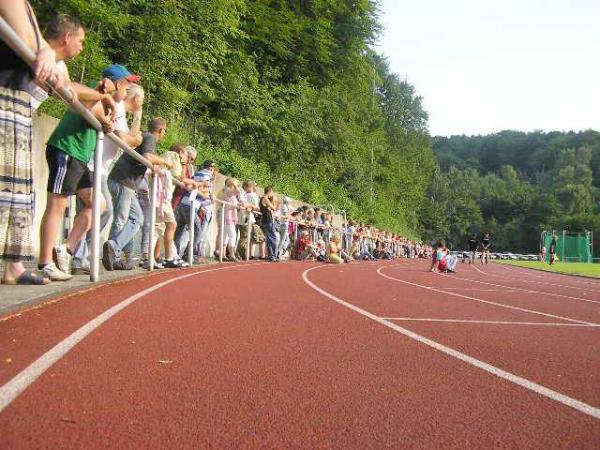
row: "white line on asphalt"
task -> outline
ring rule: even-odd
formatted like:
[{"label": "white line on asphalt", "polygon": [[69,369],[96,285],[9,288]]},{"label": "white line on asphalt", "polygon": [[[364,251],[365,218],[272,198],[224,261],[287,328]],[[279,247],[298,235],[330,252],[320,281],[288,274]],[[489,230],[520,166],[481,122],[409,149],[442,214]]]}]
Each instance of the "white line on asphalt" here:
[{"label": "white line on asphalt", "polygon": [[307,274],[316,269],[329,266],[318,266],[308,269],[302,273],[302,277],[306,284],[324,296],[339,304],[414,340],[457,359],[481,369],[489,373],[513,383],[593,417],[600,419],[600,409],[593,406],[572,398],[546,387],[491,365],[425,337],[379,317],[363,309],[341,299],[326,291],[310,281]]},{"label": "white line on asphalt", "polygon": [[63,357],[74,347],[96,329],[119,312],[146,295],[176,281],[204,273],[246,266],[250,266],[261,265],[253,263],[216,268],[187,274],[168,280],[162,282],[133,295],[116,305],[110,308],[100,315],[83,326],[52,348],[5,384],[0,387],[0,412],[1,412],[48,369]]},{"label": "white line on asphalt", "polygon": [[471,267],[477,271],[483,274],[485,274],[487,273],[482,270],[477,268],[475,264],[472,264]]},{"label": "white line on asphalt", "polygon": [[411,282],[395,278],[385,274],[381,271],[383,268],[392,267],[392,265],[378,268],[377,272],[380,276],[398,282],[410,285],[424,289],[437,292],[449,296],[453,296],[462,298],[486,304],[519,311],[567,321],[577,323],[592,325],[599,325],[594,323],[551,314],[529,309],[481,299],[443,290],[437,288],[426,286]]},{"label": "white line on asphalt", "polygon": [[514,290],[500,289],[494,289],[472,288],[450,287],[439,287],[439,289],[441,289],[445,291],[450,290],[456,290],[474,292],[514,292]]},{"label": "white line on asphalt", "polygon": [[481,284],[497,287],[507,288],[507,289],[520,291],[528,293],[536,294],[540,295],[557,297],[581,301],[585,302],[590,303],[600,304],[600,301],[571,296],[564,295],[550,292],[539,291],[511,286],[475,280],[454,275],[440,274],[442,275],[451,278]]},{"label": "white line on asphalt", "polygon": [[[553,281],[557,281],[557,277],[564,277],[570,274],[559,274],[555,272],[529,269],[527,268],[521,268],[522,270],[512,268],[518,266],[509,266],[502,264],[498,266],[510,272],[537,278],[544,278],[546,281],[538,281],[520,278],[520,280],[529,283],[549,285],[553,286],[580,290],[585,291],[596,290],[600,288],[600,283],[596,280],[571,277],[570,281],[578,284],[577,286],[573,285],[565,285],[551,282]],[[494,272],[486,272],[486,274],[501,278],[507,278],[506,276],[498,274]],[[536,275],[531,272],[545,273],[545,275]]]},{"label": "white line on asphalt", "polygon": [[591,325],[576,323],[562,323],[526,322],[504,321],[474,320],[452,319],[422,318],[398,317],[380,317],[384,320],[405,321],[434,322],[453,323],[480,324],[487,324],[510,325],[524,325],[539,326],[562,327],[582,327],[586,328],[593,327],[591,328],[600,327],[600,325]]}]

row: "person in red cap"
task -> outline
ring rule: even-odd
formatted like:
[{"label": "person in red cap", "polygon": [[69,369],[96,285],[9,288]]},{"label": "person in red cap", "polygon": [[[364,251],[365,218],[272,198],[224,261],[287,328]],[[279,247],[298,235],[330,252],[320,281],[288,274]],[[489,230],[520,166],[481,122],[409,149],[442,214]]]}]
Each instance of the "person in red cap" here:
[{"label": "person in red cap", "polygon": [[[46,157],[50,172],[47,188],[48,195],[46,209],[42,218],[40,232],[40,255],[37,267],[52,281],[65,281],[71,278],[70,271],[71,256],[92,225],[92,175],[88,165],[93,158],[97,140],[97,131],[93,128],[76,112],[68,110],[47,142]],[[126,96],[127,88],[131,81],[139,81],[139,76],[134,75],[123,66],[114,64],[102,71],[103,78],[94,88],[103,93],[114,94],[113,97]],[[76,215],[72,229],[65,243],[55,247],[61,221],[67,206],[69,196],[76,194],[84,206]],[[103,125],[107,132],[112,131],[113,125],[112,117],[107,116],[102,101],[83,102]],[[106,208],[103,200],[101,210]]]}]

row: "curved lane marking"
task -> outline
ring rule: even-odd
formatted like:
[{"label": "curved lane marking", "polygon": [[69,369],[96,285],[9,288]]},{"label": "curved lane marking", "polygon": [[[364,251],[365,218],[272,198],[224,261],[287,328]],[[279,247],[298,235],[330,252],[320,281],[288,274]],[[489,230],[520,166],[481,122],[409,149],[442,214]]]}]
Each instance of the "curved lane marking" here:
[{"label": "curved lane marking", "polygon": [[377,273],[381,276],[390,280],[406,284],[431,291],[437,292],[446,295],[453,296],[495,306],[519,311],[551,318],[577,323],[595,326],[600,324],[565,317],[530,309],[509,305],[460,294],[448,291],[438,288],[430,287],[392,277],[383,273],[382,269],[396,266],[384,266],[377,269]]},{"label": "curved lane marking", "polygon": [[302,277],[306,284],[324,296],[341,305],[395,331],[416,341],[452,357],[483,370],[491,374],[529,390],[595,418],[600,419],[600,408],[598,408],[567,396],[551,389],[484,362],[411,331],[398,325],[381,318],[363,309],[343,300],[319,287],[308,278],[308,273],[316,269],[328,266],[318,266],[308,269],[302,273]]},{"label": "curved lane marking", "polygon": [[475,283],[487,285],[495,287],[501,287],[506,288],[513,291],[521,291],[526,293],[539,294],[557,297],[581,301],[585,302],[590,303],[600,304],[600,301],[588,299],[549,292],[539,291],[529,289],[510,286],[481,281],[452,275],[442,274],[441,275],[449,278],[472,282]]},{"label": "curved lane marking", "polygon": [[589,328],[600,327],[600,325],[590,325],[575,323],[561,323],[539,322],[502,321],[484,320],[447,319],[435,318],[422,318],[400,317],[385,317],[384,320],[403,321],[431,322],[452,323],[479,324],[515,325],[538,326],[563,327],[578,327]]},{"label": "curved lane marking", "polygon": [[251,263],[211,269],[187,274],[164,281],[129,297],[106,311],[84,325],[52,348],[5,384],[0,387],[0,413],[47,370],[63,357],[81,341],[116,314],[148,294],[174,282],[187,278],[205,273],[248,266],[256,266],[261,264]]},{"label": "curved lane marking", "polygon": [[[512,272],[512,274],[518,274],[536,278],[544,279],[547,281],[521,280],[529,283],[544,284],[568,288],[583,290],[588,290],[600,288],[600,279],[578,277],[565,273],[551,272],[553,271],[517,266],[511,266],[504,264],[496,264],[499,268],[504,269],[503,272]],[[564,285],[555,283],[559,281],[563,282],[565,277],[571,277],[569,281],[578,285]],[[508,276],[498,274],[498,272],[490,271],[486,271],[485,273],[496,277],[507,278]],[[545,275],[537,275],[536,272]]]}]

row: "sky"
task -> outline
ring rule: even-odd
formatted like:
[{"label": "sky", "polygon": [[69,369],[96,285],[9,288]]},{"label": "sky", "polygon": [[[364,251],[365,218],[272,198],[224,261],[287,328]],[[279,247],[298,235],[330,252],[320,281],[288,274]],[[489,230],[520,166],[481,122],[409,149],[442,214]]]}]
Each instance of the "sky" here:
[{"label": "sky", "polygon": [[432,135],[487,134],[509,129],[524,131],[557,131],[600,129],[600,0],[380,0],[380,20],[384,28],[374,49],[387,57],[391,70],[414,86],[429,115],[429,130]]}]

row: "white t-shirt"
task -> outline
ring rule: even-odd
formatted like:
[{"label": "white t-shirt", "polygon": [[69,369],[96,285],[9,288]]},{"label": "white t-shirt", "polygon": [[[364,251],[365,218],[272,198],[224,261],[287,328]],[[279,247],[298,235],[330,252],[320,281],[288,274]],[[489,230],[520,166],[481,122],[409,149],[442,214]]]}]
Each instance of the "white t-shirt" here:
[{"label": "white t-shirt", "polygon": [[[122,150],[110,139],[108,138],[104,140],[103,157],[103,167],[106,174],[107,174],[116,160],[122,154]],[[124,101],[116,103],[115,131],[129,132],[129,127],[127,121]]]},{"label": "white t-shirt", "polygon": [[[259,207],[259,204],[260,200],[258,194],[255,192],[248,192],[247,191],[246,196],[248,203],[249,203],[256,207]],[[249,222],[253,225],[256,221],[255,217],[253,213],[249,213]]]}]

